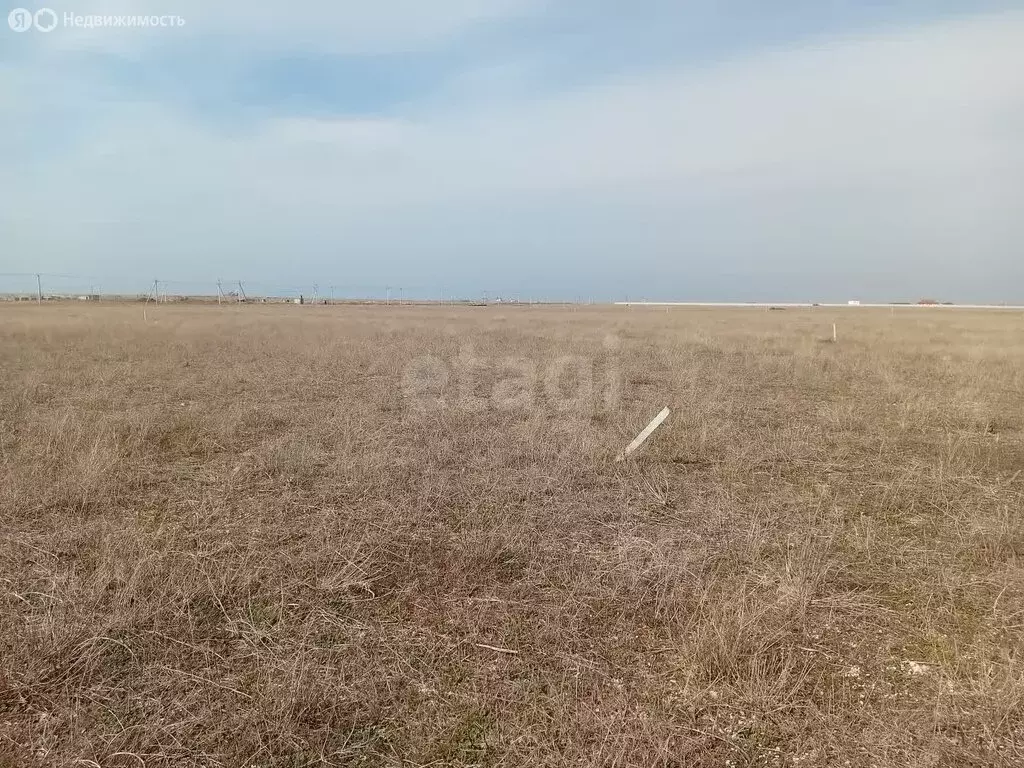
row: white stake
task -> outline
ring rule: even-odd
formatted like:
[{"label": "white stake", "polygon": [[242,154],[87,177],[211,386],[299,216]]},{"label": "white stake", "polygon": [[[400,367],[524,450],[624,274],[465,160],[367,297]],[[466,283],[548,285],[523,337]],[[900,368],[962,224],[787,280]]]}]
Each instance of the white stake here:
[{"label": "white stake", "polygon": [[837,332],[836,325],[837,324],[833,323],[833,343],[837,343]]},{"label": "white stake", "polygon": [[664,421],[670,415],[670,409],[666,406],[626,448],[617,458],[616,461],[620,462],[637,450]]}]

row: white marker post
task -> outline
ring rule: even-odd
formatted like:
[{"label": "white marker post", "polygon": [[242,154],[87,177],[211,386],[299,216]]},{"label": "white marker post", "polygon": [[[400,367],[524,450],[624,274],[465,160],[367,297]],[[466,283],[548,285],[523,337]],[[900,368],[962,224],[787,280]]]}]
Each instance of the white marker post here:
[{"label": "white marker post", "polygon": [[837,324],[833,323],[833,336],[832,340],[834,344],[835,343],[837,342],[837,330],[836,325]]},{"label": "white marker post", "polygon": [[641,447],[650,436],[667,418],[670,414],[670,409],[666,406],[626,448],[615,460],[619,463]]}]

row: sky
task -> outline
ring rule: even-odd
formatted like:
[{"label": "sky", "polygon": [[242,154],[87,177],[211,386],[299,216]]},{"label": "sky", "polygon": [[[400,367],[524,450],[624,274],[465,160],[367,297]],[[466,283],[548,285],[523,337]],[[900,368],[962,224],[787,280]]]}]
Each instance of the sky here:
[{"label": "sky", "polygon": [[[198,0],[51,0],[59,24],[49,32],[0,25],[0,263],[0,290],[34,290],[37,271],[53,290],[144,291],[158,278],[169,292],[208,293],[240,279],[251,293],[384,294],[426,298],[496,296],[543,299],[745,301],[941,300],[1024,304],[1024,0],[449,0],[297,0],[288,4]],[[144,15],[180,17],[168,27],[72,26],[70,17]],[[8,4],[37,12],[42,4],[14,0]]]}]

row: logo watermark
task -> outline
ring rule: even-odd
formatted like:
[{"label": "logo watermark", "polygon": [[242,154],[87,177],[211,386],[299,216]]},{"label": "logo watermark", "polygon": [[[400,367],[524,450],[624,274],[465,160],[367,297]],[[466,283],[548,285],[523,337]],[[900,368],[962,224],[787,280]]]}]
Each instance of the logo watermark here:
[{"label": "logo watermark", "polygon": [[435,355],[421,355],[410,361],[402,374],[402,392],[407,403],[416,411],[453,410],[469,413],[479,413],[490,410],[508,412],[531,412],[544,411],[561,415],[608,412],[616,408],[621,398],[621,375],[615,354],[619,346],[618,337],[608,335],[604,341],[605,354],[599,356],[565,355],[541,361],[525,357],[483,357],[476,354],[472,346],[462,345],[457,356],[446,360]]},{"label": "logo watermark", "polygon": [[49,8],[41,8],[34,12],[23,8],[17,8],[9,12],[8,19],[9,27],[16,32],[26,32],[33,29],[47,33],[58,27],[71,28],[169,28],[185,26],[185,19],[176,15],[99,15],[95,14],[81,15],[70,12],[59,13]]}]

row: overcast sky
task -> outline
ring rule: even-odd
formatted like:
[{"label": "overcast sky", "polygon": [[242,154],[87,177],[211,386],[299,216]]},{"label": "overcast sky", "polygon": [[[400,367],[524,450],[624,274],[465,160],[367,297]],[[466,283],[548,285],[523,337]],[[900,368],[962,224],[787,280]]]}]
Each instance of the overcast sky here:
[{"label": "overcast sky", "polygon": [[[222,0],[77,0],[73,6],[52,2],[61,22],[52,32],[0,30],[0,273],[81,275],[49,281],[72,290],[144,290],[153,279],[178,280],[181,291],[208,292],[216,279],[245,280],[254,292],[335,288],[338,295],[380,292],[386,284],[420,296],[500,294],[558,298],[720,300],[887,300],[1024,301],[1024,2],[933,0],[324,0],[272,4]],[[184,26],[92,29],[64,27],[64,14],[176,14]],[[24,288],[24,278],[0,277],[0,290]]]}]

